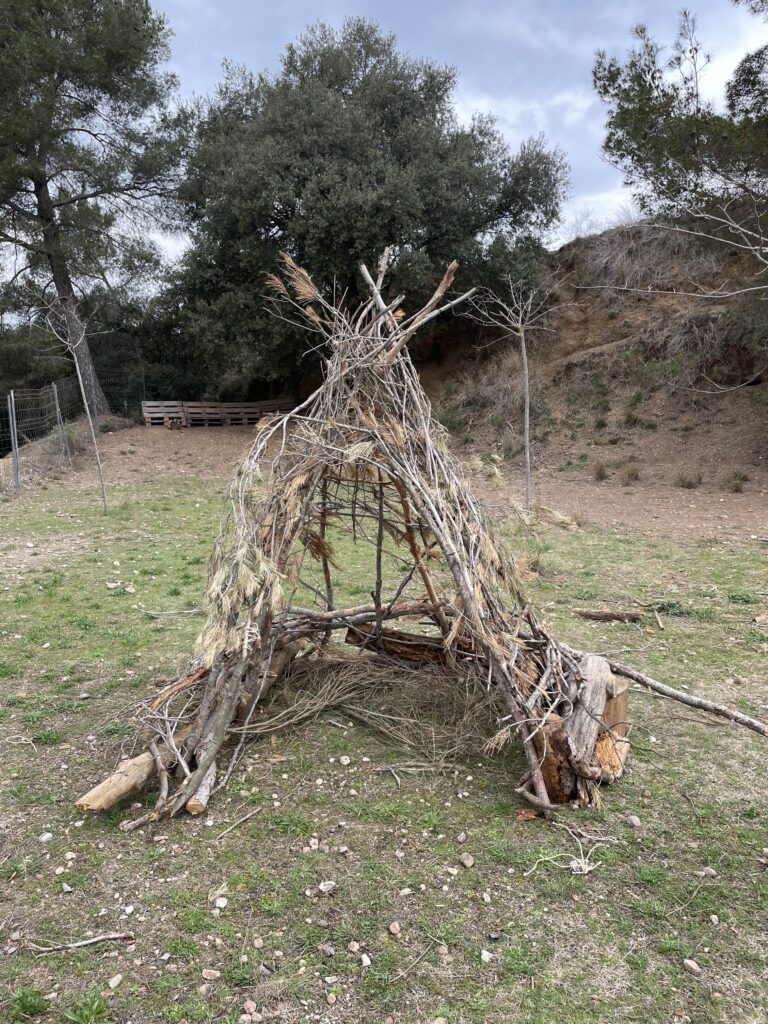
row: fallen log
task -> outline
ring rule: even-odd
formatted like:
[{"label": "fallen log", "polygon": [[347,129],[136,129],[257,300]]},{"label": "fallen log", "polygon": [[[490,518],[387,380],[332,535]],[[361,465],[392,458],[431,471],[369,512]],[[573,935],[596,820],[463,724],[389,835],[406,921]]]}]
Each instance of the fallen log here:
[{"label": "fallen log", "polygon": [[[160,763],[166,769],[172,765],[176,758],[176,753],[160,742],[156,745],[157,759],[152,750],[147,750],[135,757],[123,760],[110,776],[77,800],[76,806],[94,812],[107,810],[127,796],[142,789],[145,784],[156,775]],[[180,730],[176,737],[178,743],[188,730]]]},{"label": "fallen log", "polygon": [[641,621],[643,617],[643,613],[634,611],[624,611],[604,609],[595,610],[585,609],[575,609],[575,613],[579,616],[585,619],[599,621],[618,621],[624,623],[636,623]]}]

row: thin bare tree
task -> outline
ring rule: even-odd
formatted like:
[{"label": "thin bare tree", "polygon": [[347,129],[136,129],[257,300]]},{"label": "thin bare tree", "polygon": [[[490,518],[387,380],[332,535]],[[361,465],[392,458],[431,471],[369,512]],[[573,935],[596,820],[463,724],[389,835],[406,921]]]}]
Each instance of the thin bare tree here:
[{"label": "thin bare tree", "polygon": [[519,345],[522,369],[523,401],[523,444],[525,464],[525,511],[529,514],[532,510],[532,468],[530,426],[530,376],[528,356],[528,337],[532,331],[550,331],[554,329],[548,321],[552,313],[563,305],[551,306],[552,292],[546,285],[533,286],[522,280],[515,281],[509,274],[506,278],[506,292],[502,297],[487,289],[482,289],[471,299],[466,315],[480,324],[500,332],[499,341],[516,339]]},{"label": "thin bare tree", "polygon": [[87,347],[86,319],[78,313],[78,320],[83,330],[71,332],[70,309],[55,298],[45,309],[45,321],[50,332],[56,340],[73,358],[81,397],[91,437],[97,468],[102,500],[105,514],[108,514],[108,499],[104,473],[97,436],[98,429],[94,422],[94,415],[88,398],[92,394],[84,378],[77,349],[80,345]]}]

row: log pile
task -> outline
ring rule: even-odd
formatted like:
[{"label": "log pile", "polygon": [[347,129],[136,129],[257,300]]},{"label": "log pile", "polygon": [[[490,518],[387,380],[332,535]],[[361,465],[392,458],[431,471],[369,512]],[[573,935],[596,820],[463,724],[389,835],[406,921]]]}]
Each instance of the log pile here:
[{"label": "log pile", "polygon": [[[452,263],[429,302],[410,316],[403,307],[404,296],[385,294],[386,253],[376,279],[362,266],[370,297],[354,312],[322,295],[306,272],[285,256],[282,276],[270,278],[278,300],[290,303],[325,345],[325,376],[319,390],[290,413],[269,421],[260,431],[231,484],[228,519],[214,552],[207,593],[207,621],[201,634],[195,670],[172,683],[139,709],[138,720],[148,748],[77,802],[85,809],[102,810],[157,776],[160,791],[155,807],[131,826],[179,813],[201,814],[213,794],[227,784],[247,742],[265,730],[266,699],[271,689],[307,659],[332,662],[336,651],[356,649],[362,675],[375,658],[393,666],[436,665],[460,684],[471,678],[494,695],[499,724],[487,747],[493,751],[513,737],[521,741],[529,766],[516,791],[545,813],[553,804],[574,801],[586,806],[597,800],[597,787],[620,777],[628,754],[627,677],[649,686],[654,681],[558,642],[528,603],[511,556],[499,542],[446,444],[405,347],[416,331],[472,294],[447,299],[457,265]],[[370,578],[368,598],[355,605],[339,601],[345,568],[337,551],[341,543],[366,553]],[[749,719],[749,727],[765,732],[763,724]]]}]

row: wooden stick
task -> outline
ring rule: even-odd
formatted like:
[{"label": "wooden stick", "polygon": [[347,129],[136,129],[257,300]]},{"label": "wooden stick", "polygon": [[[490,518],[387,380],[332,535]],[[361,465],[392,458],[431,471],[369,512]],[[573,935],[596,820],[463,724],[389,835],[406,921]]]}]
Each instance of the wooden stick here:
[{"label": "wooden stick", "polygon": [[186,810],[190,815],[195,816],[200,814],[206,810],[212,789],[215,783],[217,771],[215,759],[211,764],[196,793],[191,796],[186,804]]},{"label": "wooden stick", "polygon": [[768,724],[722,704],[710,701],[675,689],[657,681],[631,668],[614,662],[609,662],[612,672],[634,681],[650,690],[689,706],[705,711],[733,722],[764,736],[768,736]]},{"label": "wooden stick", "polygon": [[405,489],[398,482],[394,481],[402,505],[406,535],[411,553],[423,581],[434,610],[434,616],[444,635],[448,635],[450,627],[442,609],[442,605],[435,590],[431,577],[421,558],[415,533],[412,524],[412,514]]},{"label": "wooden stick", "polygon": [[27,947],[40,955],[55,952],[74,949],[109,941],[121,941],[132,942],[136,938],[133,932],[124,932],[122,933],[109,933],[78,941],[67,943],[61,943],[48,946],[44,946],[31,942],[26,943]]},{"label": "wooden stick", "polygon": [[[609,661],[610,668],[613,673],[634,681],[652,691],[686,705],[705,711],[733,722],[764,736],[768,736],[768,725],[764,722],[721,704],[675,689],[631,668],[615,662]],[[561,642],[560,647],[574,658],[581,659],[585,654]]]}]

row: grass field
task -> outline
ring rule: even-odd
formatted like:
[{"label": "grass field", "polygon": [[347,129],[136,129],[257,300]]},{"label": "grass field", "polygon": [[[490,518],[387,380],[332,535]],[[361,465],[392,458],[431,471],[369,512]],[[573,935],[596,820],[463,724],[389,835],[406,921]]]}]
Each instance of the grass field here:
[{"label": "grass field", "polygon": [[[558,822],[611,840],[592,853],[598,870],[577,876],[566,865],[579,851],[569,831],[526,814],[512,791],[523,765],[519,750],[465,763],[460,770],[394,777],[378,768],[409,757],[374,734],[330,716],[252,747],[242,769],[206,816],[127,836],[117,824],[136,812],[124,805],[101,817],[82,818],[73,801],[111,768],[131,731],[129,705],[151,691],[151,679],[182,670],[201,620],[194,615],[146,615],[191,610],[199,605],[208,552],[218,526],[219,494],[214,482],[172,478],[114,490],[111,515],[100,516],[93,494],[54,489],[0,504],[0,695],[2,940],[0,1020],[107,1024],[237,1022],[249,997],[266,1020],[446,1022],[523,1022],[527,1024],[764,1022],[768,1017],[768,846],[765,739],[633,690],[630,705],[636,743],[626,777],[606,793],[603,811],[559,813]],[[766,716],[768,636],[752,619],[766,610],[765,548],[705,540],[690,545],[583,526],[575,533],[551,528],[511,541],[540,555],[540,574],[529,589],[559,635],[579,646],[610,652],[662,679]],[[663,626],[588,624],[571,609],[604,603],[630,607],[633,600],[656,603]],[[27,947],[131,929],[136,940],[38,956]],[[367,581],[354,579],[355,553],[342,551],[349,595]],[[258,813],[222,839],[216,836],[250,810]],[[699,977],[685,971],[686,957],[701,965]],[[321,880],[337,883],[326,896],[316,892]]]}]

